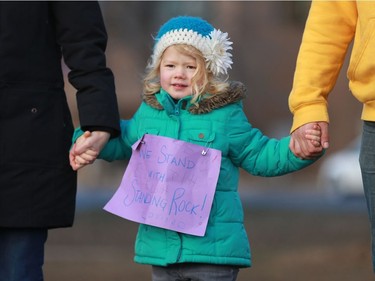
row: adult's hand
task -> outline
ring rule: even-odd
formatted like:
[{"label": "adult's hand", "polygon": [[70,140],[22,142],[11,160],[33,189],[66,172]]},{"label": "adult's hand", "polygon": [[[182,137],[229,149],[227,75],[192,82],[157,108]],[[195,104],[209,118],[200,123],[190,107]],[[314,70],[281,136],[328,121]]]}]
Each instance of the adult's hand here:
[{"label": "adult's hand", "polygon": [[[312,122],[303,125],[292,132],[291,136],[291,140],[289,146],[292,152],[298,157],[304,159],[310,159],[314,158],[318,156],[322,153],[323,149],[327,149],[329,147],[329,143],[328,122]],[[321,130],[321,146],[314,146],[306,137],[306,130],[312,129],[316,124],[320,126]]]},{"label": "adult's hand", "polygon": [[108,141],[111,135],[107,132],[101,131],[94,131],[92,132],[85,132],[82,136],[78,138],[70,151],[69,155],[70,161],[70,165],[72,166],[73,170],[77,170],[85,166],[94,162],[102,149]]}]

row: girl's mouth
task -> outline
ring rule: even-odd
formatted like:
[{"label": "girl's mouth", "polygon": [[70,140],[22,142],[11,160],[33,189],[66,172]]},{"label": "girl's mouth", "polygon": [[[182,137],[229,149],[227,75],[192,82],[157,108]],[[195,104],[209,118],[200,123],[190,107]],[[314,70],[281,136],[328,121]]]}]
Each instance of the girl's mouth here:
[{"label": "girl's mouth", "polygon": [[176,84],[172,84],[173,87],[178,88],[186,88],[187,86],[187,85],[175,83]]}]

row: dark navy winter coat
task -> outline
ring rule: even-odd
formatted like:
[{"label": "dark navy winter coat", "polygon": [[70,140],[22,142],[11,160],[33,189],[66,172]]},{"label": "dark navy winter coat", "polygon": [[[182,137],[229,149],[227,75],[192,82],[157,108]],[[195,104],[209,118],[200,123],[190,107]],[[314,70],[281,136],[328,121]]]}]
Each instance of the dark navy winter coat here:
[{"label": "dark navy winter coat", "polygon": [[72,70],[69,74],[69,81],[77,90],[77,100],[81,126],[87,129],[102,128],[116,135],[119,129],[119,117],[115,92],[113,74],[107,67],[104,53],[107,41],[107,36],[98,2],[89,1],[77,2],[44,1],[40,2],[28,1],[23,2],[15,1],[6,2],[0,1],[0,227],[63,227],[72,225],[74,216],[76,189],[76,173],[70,168],[68,155],[73,131],[72,121],[64,90],[64,82],[61,64],[62,54],[67,66]]}]

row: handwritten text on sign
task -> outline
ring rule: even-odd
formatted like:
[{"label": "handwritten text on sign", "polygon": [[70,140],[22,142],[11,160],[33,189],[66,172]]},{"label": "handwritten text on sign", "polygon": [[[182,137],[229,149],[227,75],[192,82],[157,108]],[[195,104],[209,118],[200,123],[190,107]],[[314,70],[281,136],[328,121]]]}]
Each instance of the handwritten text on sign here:
[{"label": "handwritten text on sign", "polygon": [[219,173],[221,161],[221,151],[170,138],[146,134],[132,146],[133,152],[119,188],[104,208],[107,211],[127,219],[137,222],[198,236],[204,236],[212,204]]}]

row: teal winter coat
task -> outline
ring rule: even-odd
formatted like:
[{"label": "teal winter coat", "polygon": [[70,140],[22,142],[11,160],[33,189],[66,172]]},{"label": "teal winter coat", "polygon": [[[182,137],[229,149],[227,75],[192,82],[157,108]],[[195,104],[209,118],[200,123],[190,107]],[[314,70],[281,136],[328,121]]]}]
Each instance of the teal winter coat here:
[{"label": "teal winter coat", "polygon": [[[190,103],[190,97],[185,97],[176,103],[164,89],[150,97],[144,97],[141,105],[131,120],[121,122],[121,137],[110,140],[100,154],[99,158],[109,161],[124,159],[129,159],[132,151],[131,146],[146,133],[173,138],[204,146],[209,146],[222,152],[222,159],[219,177],[206,232],[203,237],[194,236],[147,225],[140,224],[135,247],[135,262],[160,266],[166,266],[170,264],[187,262],[229,265],[241,267],[251,267],[251,256],[248,238],[243,223],[243,209],[238,191],[239,177],[239,168],[242,168],[251,174],[264,177],[278,176],[302,169],[314,161],[297,159],[289,148],[289,136],[279,140],[269,138],[263,135],[261,131],[252,127],[244,113],[241,100],[245,97],[245,87],[239,83],[232,83],[227,93],[208,99],[202,99],[197,106]],[[75,138],[83,132],[77,129]]]}]

